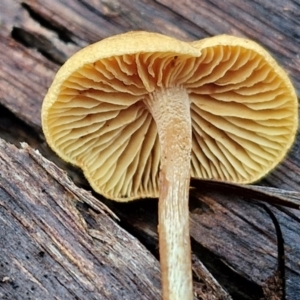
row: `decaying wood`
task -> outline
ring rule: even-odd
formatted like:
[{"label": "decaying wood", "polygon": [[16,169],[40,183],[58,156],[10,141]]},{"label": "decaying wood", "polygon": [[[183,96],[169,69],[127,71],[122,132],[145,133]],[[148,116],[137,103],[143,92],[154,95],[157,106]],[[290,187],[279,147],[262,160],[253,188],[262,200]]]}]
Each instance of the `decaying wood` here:
[{"label": "decaying wood", "polygon": [[[89,193],[75,186],[68,178],[66,174],[26,145],[21,150],[0,140],[0,214],[1,236],[0,245],[1,249],[0,278],[0,299],[160,299],[160,287],[159,264],[152,254],[114,221],[114,216],[102,203],[98,201]],[[95,210],[86,210],[83,206],[84,202],[90,204]]]},{"label": "decaying wood", "polygon": [[[81,47],[110,35],[126,31],[139,29],[161,32],[187,41],[222,33],[226,33],[249,37],[259,42],[269,50],[290,75],[299,95],[300,91],[299,24],[300,1],[229,0],[189,1],[161,0],[157,1],[113,0],[94,1],[78,0],[27,0],[21,1],[1,0],[0,8],[0,137],[18,146],[24,141],[65,170],[77,184],[85,189],[90,188],[78,170],[63,163],[46,147],[41,128],[40,111],[43,98],[60,64]],[[20,181],[18,191],[22,197],[12,201],[12,196],[2,191],[0,211],[1,215],[0,248],[0,293],[9,295],[8,299],[23,299],[21,295],[35,299],[52,299],[53,295],[63,299],[94,299],[159,299],[159,283],[158,262],[128,232],[136,236],[148,250],[157,256],[157,200],[146,200],[125,204],[114,203],[95,195],[99,200],[107,205],[121,220],[118,227],[110,214],[101,205],[97,208],[94,200],[88,205],[94,209],[88,209],[85,205],[73,206],[85,199],[94,199],[87,193],[78,188],[63,185],[60,179],[69,184],[62,173],[50,173],[41,164],[42,159],[31,162],[35,169],[31,171],[25,167],[35,154],[28,148],[18,150],[1,142],[1,163],[8,162],[19,170],[13,176],[27,174],[27,180]],[[233,299],[263,299],[264,282],[277,271],[277,246],[276,235],[272,221],[263,209],[250,201],[250,196],[213,188],[199,193],[192,193],[190,201],[192,246],[194,255],[201,261]],[[273,211],[281,226],[285,240],[286,258],[286,299],[295,300],[300,299],[300,266],[300,215],[299,211],[274,206]],[[281,166],[257,184],[293,192],[300,192],[300,140],[298,136],[292,150]],[[109,286],[109,290],[118,289],[120,294],[113,296],[99,294],[103,282],[114,276],[121,267],[125,282],[118,275],[113,280],[119,286]],[[123,267],[113,258],[96,249],[110,247],[109,241],[116,241],[118,247],[113,249],[127,265]],[[41,178],[49,181],[52,193],[63,195],[66,203],[62,205],[62,198],[48,199],[40,186],[45,183]],[[1,169],[1,187],[16,192],[10,177]],[[40,196],[32,197],[26,196],[26,181],[32,182],[32,192],[38,192]],[[42,216],[47,214],[52,223],[48,225],[42,222]],[[111,224],[114,234],[110,235],[103,224]],[[195,272],[194,280],[195,288],[202,284]],[[72,253],[66,245],[71,243],[77,246]],[[144,258],[139,265],[134,265],[138,255]],[[80,264],[81,259],[89,261],[84,269]],[[131,242],[129,247],[121,238],[125,236]],[[45,296],[45,290],[53,294]],[[59,287],[59,292],[55,293],[54,289]]]},{"label": "decaying wood", "polygon": [[215,299],[224,300],[232,300],[232,298],[215,279],[209,272],[202,262],[201,261],[196,255],[193,255],[192,259],[193,267],[193,272],[197,277],[197,278],[200,282],[196,284],[195,285],[195,295],[201,299],[211,300]]}]

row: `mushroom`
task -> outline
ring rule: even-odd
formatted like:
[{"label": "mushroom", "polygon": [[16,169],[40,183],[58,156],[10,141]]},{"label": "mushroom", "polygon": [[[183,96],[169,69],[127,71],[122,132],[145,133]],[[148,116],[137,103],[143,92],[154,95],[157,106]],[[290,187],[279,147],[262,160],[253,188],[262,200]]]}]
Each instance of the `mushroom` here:
[{"label": "mushroom", "polygon": [[42,110],[42,122],[44,134],[49,145],[64,160],[80,167],[94,190],[112,200],[127,201],[148,197],[159,197],[159,241],[163,291],[163,299],[181,300],[193,298],[190,249],[188,200],[190,176],[206,179],[213,179],[239,183],[251,183],[263,177],[283,159],[294,140],[297,127],[297,99],[293,86],[285,73],[265,50],[254,42],[240,38],[222,35],[190,43],[155,33],[141,32],[131,32],[108,38],[82,49],[67,61],[58,72],[44,100]]}]

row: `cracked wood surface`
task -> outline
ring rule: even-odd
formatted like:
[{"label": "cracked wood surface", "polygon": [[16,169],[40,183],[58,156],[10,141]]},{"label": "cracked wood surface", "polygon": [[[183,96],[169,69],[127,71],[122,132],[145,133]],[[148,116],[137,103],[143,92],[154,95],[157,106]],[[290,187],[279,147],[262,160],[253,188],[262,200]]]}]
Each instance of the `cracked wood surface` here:
[{"label": "cracked wood surface", "polygon": [[[295,1],[231,0],[225,2],[220,0],[202,1],[179,1],[165,0],[151,1],[107,0],[103,1],[67,0],[56,0],[50,1],[34,0],[15,1],[3,0],[0,5],[0,137],[20,147],[20,142],[24,141],[64,169],[79,186],[89,190],[88,185],[78,170],[63,163],[47,148],[41,131],[40,111],[42,100],[60,64],[73,53],[82,47],[110,35],[130,30],[140,29],[160,32],[186,40],[193,40],[216,34],[225,33],[252,38],[259,42],[269,50],[290,75],[299,95],[300,89],[300,58],[298,52],[300,41],[299,33],[300,23],[300,0]],[[192,196],[190,201],[192,246],[194,254],[202,261],[215,277],[230,293],[234,299],[258,299],[263,297],[262,283],[275,272],[277,261],[277,247],[274,227],[268,215],[245,197],[228,195],[215,191]],[[147,200],[126,204],[113,203],[99,197],[121,220],[120,226],[137,237],[149,249],[157,255],[157,204],[156,200]],[[300,213],[286,208],[272,208],[282,228],[286,249],[286,269],[287,299],[295,300],[300,299],[300,287],[298,283],[300,276]],[[294,147],[283,163],[258,184],[296,191],[300,191],[300,145],[298,136]],[[159,298],[156,268],[158,265],[156,259],[153,263],[153,274],[145,291],[151,290],[149,299]],[[24,277],[12,282],[10,276],[3,276],[0,285],[0,293],[8,287],[18,295],[18,286]],[[29,247],[33,242],[36,248],[28,248],[29,257],[38,261],[43,260],[38,255],[38,240],[30,240],[27,235],[22,242]],[[9,256],[13,257],[15,246],[1,228],[0,235],[11,248],[8,254],[0,251],[0,261]],[[82,235],[86,237],[87,245],[96,239],[97,234],[82,227]],[[76,284],[70,278],[57,280],[59,286]],[[84,206],[79,209],[82,215],[94,220],[95,215],[89,213]],[[131,286],[124,283],[126,293],[135,292],[136,285]],[[12,265],[15,271],[23,267],[19,263],[29,263],[24,256],[22,261],[18,261],[19,265]],[[148,299],[145,295],[135,293],[135,298],[128,299]],[[35,279],[27,275],[28,288]],[[21,156],[29,150],[13,150]],[[195,273],[194,286],[199,287],[199,281]],[[6,230],[11,235],[15,234],[9,225]],[[1,226],[12,220],[6,216]],[[0,271],[9,269],[6,265],[1,264]],[[31,291],[27,291],[33,295],[31,299],[40,299]],[[46,283],[54,286],[54,280],[49,279]],[[1,183],[8,179],[7,175],[0,178]],[[18,205],[11,201],[11,211]],[[77,227],[75,220],[81,218],[73,216],[73,225]],[[88,290],[87,286],[82,285],[82,293]],[[125,292],[123,297],[110,299],[127,299]],[[153,259],[152,255],[144,255],[149,259]],[[67,299],[75,299],[71,293]],[[101,261],[95,258],[96,266]],[[144,251],[131,249],[139,253]],[[26,217],[33,217],[27,212]],[[60,273],[55,269],[53,274]]]},{"label": "cracked wood surface", "polygon": [[[0,299],[7,299],[157,299],[160,295],[159,265],[155,258],[139,243],[129,234],[114,222],[114,215],[100,202],[95,202],[95,198],[89,193],[77,187],[67,178],[66,174],[29,147],[23,144],[23,149],[18,149],[14,146],[6,143],[2,140],[0,144],[0,222],[1,228]],[[89,203],[94,209],[85,210],[82,203]],[[80,214],[81,209],[84,213]]]}]

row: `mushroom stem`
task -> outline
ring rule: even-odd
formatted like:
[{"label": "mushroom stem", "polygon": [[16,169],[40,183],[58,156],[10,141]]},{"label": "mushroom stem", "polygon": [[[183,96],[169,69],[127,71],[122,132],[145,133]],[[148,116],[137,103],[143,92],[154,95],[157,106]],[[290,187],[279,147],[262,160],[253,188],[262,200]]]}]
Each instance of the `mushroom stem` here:
[{"label": "mushroom stem", "polygon": [[173,87],[165,89],[158,89],[151,93],[150,98],[146,103],[152,113],[157,125],[158,134],[160,139],[161,153],[159,205],[159,241],[161,270],[162,274],[163,300],[180,300],[184,299],[188,300],[193,299],[193,295],[191,265],[191,252],[189,228],[189,212],[188,203],[190,172],[191,147],[192,143],[190,108],[190,104],[187,91],[181,87]]}]

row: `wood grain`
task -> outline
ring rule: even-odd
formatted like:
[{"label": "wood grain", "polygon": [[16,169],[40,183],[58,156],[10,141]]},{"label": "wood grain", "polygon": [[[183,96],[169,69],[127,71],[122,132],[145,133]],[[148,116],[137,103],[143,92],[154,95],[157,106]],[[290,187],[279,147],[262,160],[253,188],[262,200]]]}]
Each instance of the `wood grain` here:
[{"label": "wood grain", "polygon": [[[76,187],[68,178],[66,174],[29,147],[23,144],[23,149],[19,149],[0,140],[0,219],[1,233],[0,245],[1,249],[0,282],[0,299],[7,299],[158,299],[160,295],[160,286],[159,265],[156,259],[133,237],[116,224],[112,213],[89,193]],[[91,205],[94,209],[84,209],[84,203]]]}]

